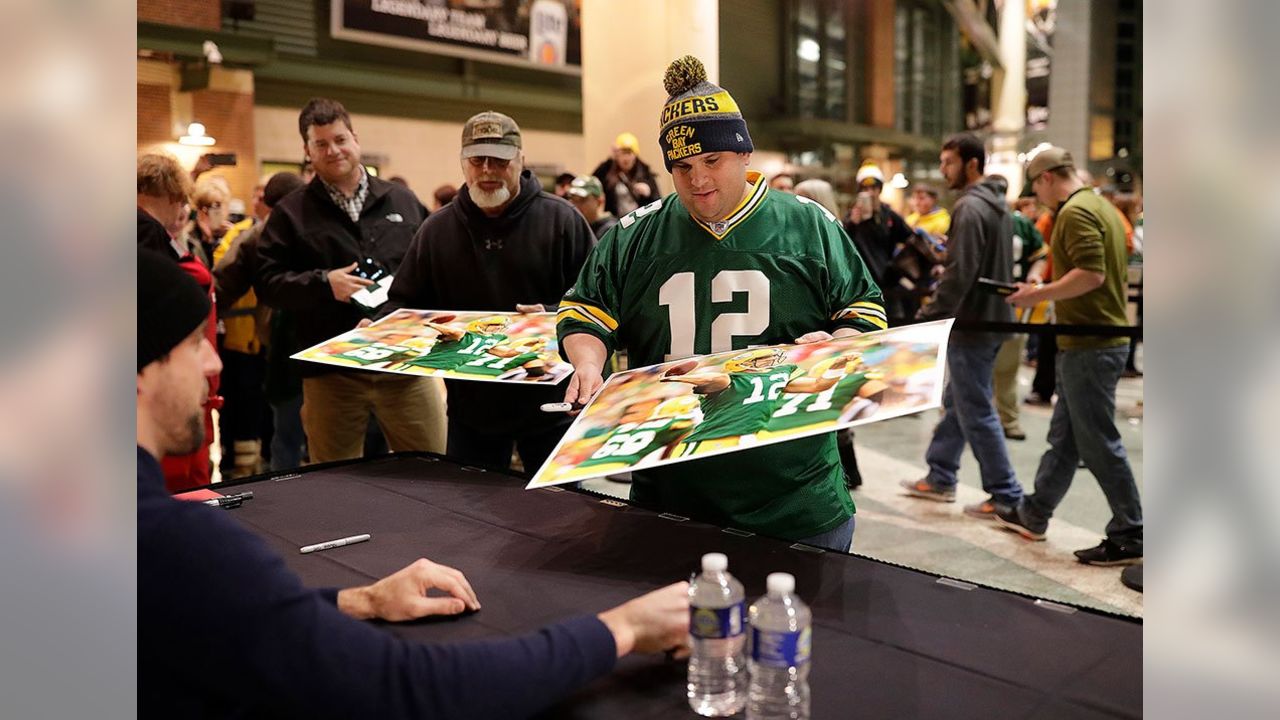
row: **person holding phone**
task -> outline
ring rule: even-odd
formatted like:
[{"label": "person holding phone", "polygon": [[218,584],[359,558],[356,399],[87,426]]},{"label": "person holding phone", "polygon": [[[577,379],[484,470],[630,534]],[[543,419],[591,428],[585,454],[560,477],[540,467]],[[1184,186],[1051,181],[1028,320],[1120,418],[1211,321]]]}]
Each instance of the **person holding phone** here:
[{"label": "person holding phone", "polygon": [[[376,282],[370,275],[396,272],[415,233],[428,214],[411,190],[368,174],[361,162],[361,147],[350,116],[340,102],[316,97],[303,108],[298,121],[304,152],[317,175],[310,183],[280,200],[265,224],[259,247],[259,275],[254,284],[260,301],[289,312],[296,322],[294,344],[286,350],[291,354],[350,330],[375,311],[359,301]],[[371,412],[376,419],[393,451],[444,451],[443,400],[431,379],[343,369],[303,362],[303,402],[301,414],[312,462],[323,462],[361,457]]]},{"label": "person holding phone", "polygon": [[909,292],[898,285],[899,274],[893,266],[892,260],[897,249],[909,239],[913,231],[901,216],[879,199],[884,186],[884,175],[875,163],[869,161],[860,166],[855,179],[858,191],[844,227],[871,273],[873,278],[884,294],[886,309],[891,320],[911,318],[919,305]]}]

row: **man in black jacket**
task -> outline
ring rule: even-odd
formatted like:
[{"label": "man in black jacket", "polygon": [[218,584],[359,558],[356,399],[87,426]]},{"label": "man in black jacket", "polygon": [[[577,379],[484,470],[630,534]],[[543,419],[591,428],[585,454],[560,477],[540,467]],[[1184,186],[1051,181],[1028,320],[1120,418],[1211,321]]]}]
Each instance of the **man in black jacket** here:
[{"label": "man in black jacket", "polygon": [[[360,148],[347,111],[336,101],[320,98],[311,100],[300,113],[299,128],[307,157],[317,174],[306,187],[281,199],[265,225],[258,249],[259,275],[254,286],[261,301],[291,313],[296,321],[296,344],[289,352],[305,349],[351,329],[373,312],[354,302],[351,296],[372,283],[355,272],[361,264],[374,264],[394,275],[427,211],[409,189],[368,175],[360,161]],[[391,374],[334,369],[307,362],[301,367],[304,379],[302,417],[312,461],[322,462],[361,457],[370,412],[374,413],[393,451],[443,450],[442,403],[432,380]]]},{"label": "man in black jacket", "polygon": [[884,295],[885,307],[891,323],[911,317],[919,305],[912,293],[898,283],[900,274],[893,264],[894,257],[913,232],[911,228],[900,215],[879,199],[885,185],[883,174],[875,162],[867,161],[859,169],[855,178],[858,192],[844,227]]},{"label": "man in black jacket", "polygon": [[[361,620],[404,621],[481,609],[479,598],[461,571],[422,559],[365,587],[307,589],[276,552],[223,510],[176,499],[166,493],[158,460],[168,454],[184,454],[205,443],[203,412],[208,380],[220,371],[218,356],[203,330],[211,308],[207,296],[176,264],[153,252],[138,250],[137,429],[137,526],[138,700],[140,717],[505,718],[529,716],[612,670],[617,658],[633,652],[657,652],[671,647],[682,653],[688,630],[688,583],[678,582],[601,613],[563,620],[522,636],[429,645],[407,641]],[[219,682],[185,682],[182,674],[218,667]]]},{"label": "man in black jacket", "polygon": [[[401,308],[538,312],[553,308],[575,280],[595,240],[585,220],[567,201],[542,191],[539,181],[524,168],[520,129],[509,116],[485,111],[469,119],[462,132],[461,166],[467,182],[454,200],[426,221],[413,239],[380,316]],[[449,381],[448,386],[448,455],[461,461],[508,469],[514,444],[527,473],[536,471],[558,442],[571,420],[566,416],[541,413],[539,405],[561,400],[562,388],[507,387],[467,381]]]},{"label": "man in black jacket", "polygon": [[608,212],[619,218],[658,199],[660,195],[655,176],[648,165],[638,157],[639,143],[635,135],[629,132],[618,134],[611,152],[611,157],[598,165],[592,174],[599,179],[604,190],[605,207]]},{"label": "man in black jacket", "polygon": [[[944,502],[954,502],[959,464],[966,442],[970,445],[980,465],[982,484],[990,499],[964,507],[965,514],[994,521],[996,509],[1017,506],[1023,493],[1010,461],[1001,425],[992,400],[993,368],[998,351],[1008,333],[955,330],[951,335],[947,356],[949,378],[943,393],[943,418],[937,426],[925,457],[930,469],[925,479],[902,481],[902,486],[913,496]],[[984,277],[1007,283],[1012,279],[1012,222],[1004,195],[1008,182],[997,176],[983,178],[986,151],[980,139],[964,132],[947,139],[940,154],[940,167],[950,189],[963,192],[954,207],[944,270],[932,302],[920,310],[917,317],[925,321],[953,317],[959,321],[1013,322],[1013,313],[1001,297],[978,286],[977,280]]]}]

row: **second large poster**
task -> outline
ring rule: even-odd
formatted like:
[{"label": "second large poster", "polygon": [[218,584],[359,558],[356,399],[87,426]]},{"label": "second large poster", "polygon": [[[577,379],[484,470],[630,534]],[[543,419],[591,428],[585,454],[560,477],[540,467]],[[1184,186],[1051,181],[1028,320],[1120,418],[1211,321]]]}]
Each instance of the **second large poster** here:
[{"label": "second large poster", "polygon": [[716,354],[630,370],[613,376],[571,427],[550,458],[530,481],[531,489],[691,460],[818,434],[933,408],[941,404],[946,346],[952,321],[948,320],[897,328],[815,344],[777,346]]}]

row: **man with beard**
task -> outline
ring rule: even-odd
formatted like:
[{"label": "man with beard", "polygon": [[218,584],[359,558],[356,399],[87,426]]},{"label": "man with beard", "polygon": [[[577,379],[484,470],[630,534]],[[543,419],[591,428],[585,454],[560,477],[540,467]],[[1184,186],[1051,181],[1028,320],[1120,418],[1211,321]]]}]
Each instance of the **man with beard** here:
[{"label": "man with beard", "polygon": [[[266,222],[258,248],[260,263],[255,288],[261,301],[290,313],[296,322],[294,346],[285,349],[291,354],[325,341],[351,329],[374,312],[352,299],[357,292],[373,283],[358,270],[372,265],[394,276],[415,232],[428,213],[408,188],[369,175],[361,162],[361,149],[348,112],[339,102],[315,97],[300,112],[299,131],[316,176],[306,187],[281,199]],[[301,414],[312,462],[324,462],[361,457],[371,411],[394,451],[439,451],[444,448],[441,398],[429,379],[382,373],[344,370],[313,363],[302,363],[303,399]]]},{"label": "man with beard", "polygon": [[[514,119],[497,112],[481,112],[468,120],[462,131],[461,166],[466,182],[454,200],[429,218],[414,237],[380,314],[384,316],[402,307],[422,309],[541,312],[556,305],[565,291],[571,287],[596,239],[586,221],[567,201],[542,191],[540,181],[524,167],[521,132]],[[469,381],[448,381],[448,455],[462,462],[508,469],[514,445],[527,472],[533,473],[551,453],[571,421],[565,416],[542,413],[539,405],[560,400],[556,388],[513,388]]]},{"label": "man with beard", "polygon": [[[458,570],[422,559],[368,586],[322,590],[306,588],[265,543],[222,510],[173,498],[165,491],[159,459],[170,453],[185,454],[204,444],[203,410],[208,382],[222,367],[204,331],[211,305],[199,286],[170,260],[146,250],[139,250],[136,410],[137,474],[138,700],[141,717],[527,717],[612,670],[617,658],[633,652],[683,651],[689,622],[688,583],[676,583],[601,613],[568,619],[521,636],[429,645],[407,641],[362,620],[407,621],[430,616],[456,616],[482,607],[467,578]],[[223,683],[183,683],[179,673],[189,668],[221,668]]]},{"label": "man with beard", "polygon": [[[979,462],[983,489],[991,496],[987,500],[964,507],[964,512],[973,517],[994,521],[997,510],[1016,506],[1022,499],[1022,490],[1010,461],[1000,421],[992,400],[993,369],[1000,346],[1010,336],[1006,333],[952,330],[946,359],[949,378],[943,392],[943,413],[925,457],[930,470],[924,479],[901,481],[902,487],[912,496],[940,502],[955,502],[958,469],[966,443]],[[920,310],[916,317],[925,321],[953,317],[959,321],[1013,323],[1013,312],[1000,296],[983,290],[976,283],[980,277],[1007,283],[1012,279],[1012,220],[1004,197],[1008,182],[1000,176],[983,177],[986,154],[982,141],[972,134],[964,133],[947,138],[940,153],[940,168],[949,188],[962,193],[956,202],[950,228],[944,272],[935,292],[934,301]]]}]

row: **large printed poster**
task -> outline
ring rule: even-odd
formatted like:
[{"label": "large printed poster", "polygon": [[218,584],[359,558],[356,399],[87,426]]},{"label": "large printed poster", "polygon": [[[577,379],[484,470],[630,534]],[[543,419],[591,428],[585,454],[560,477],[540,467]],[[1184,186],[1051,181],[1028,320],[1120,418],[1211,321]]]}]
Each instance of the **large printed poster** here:
[{"label": "large printed poster", "polygon": [[572,373],[572,367],[559,356],[554,313],[463,312],[401,309],[372,325],[355,329],[295,354],[291,358],[325,364],[401,374],[496,382],[556,384]]},{"label": "large printed poster", "polygon": [[946,346],[952,319],[892,329],[814,344],[778,346],[722,353],[635,369],[614,375],[572,425],[555,451],[526,487],[536,488],[676,463],[804,437],[926,410],[941,405]]},{"label": "large printed poster", "polygon": [[570,74],[581,74],[581,26],[580,3],[573,0],[332,0],[330,28],[332,36],[338,39],[469,58],[500,63],[521,65]]}]

